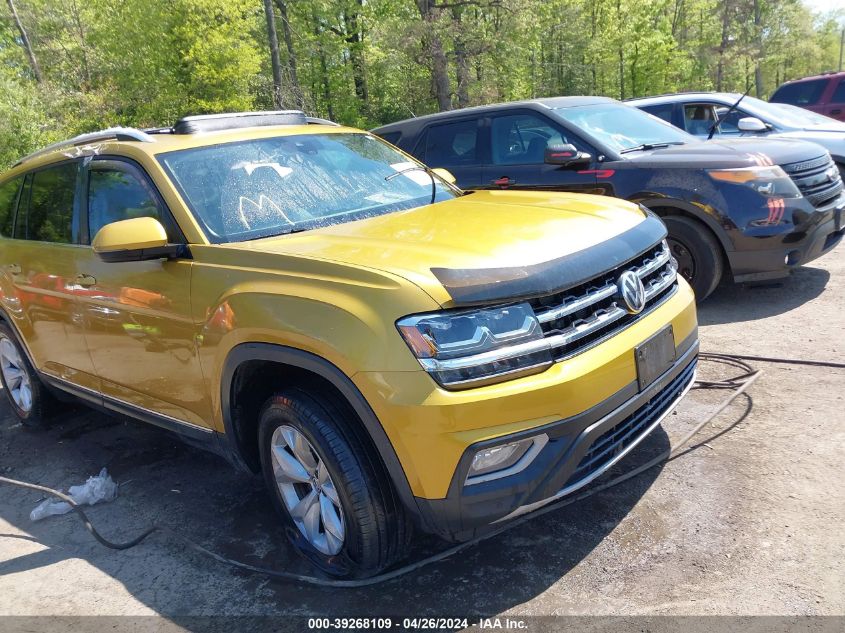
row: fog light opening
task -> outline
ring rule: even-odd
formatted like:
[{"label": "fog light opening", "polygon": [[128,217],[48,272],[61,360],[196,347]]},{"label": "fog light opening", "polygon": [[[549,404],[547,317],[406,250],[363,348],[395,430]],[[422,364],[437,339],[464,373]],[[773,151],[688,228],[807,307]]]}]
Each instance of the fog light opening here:
[{"label": "fog light opening", "polygon": [[475,484],[515,474],[525,469],[534,459],[548,441],[548,436],[544,434],[494,446],[487,447],[478,451],[474,456],[470,466],[466,482],[467,485]]},{"label": "fog light opening", "polygon": [[800,260],[801,255],[799,250],[793,250],[788,253],[785,257],[785,265],[790,266],[797,265]]}]

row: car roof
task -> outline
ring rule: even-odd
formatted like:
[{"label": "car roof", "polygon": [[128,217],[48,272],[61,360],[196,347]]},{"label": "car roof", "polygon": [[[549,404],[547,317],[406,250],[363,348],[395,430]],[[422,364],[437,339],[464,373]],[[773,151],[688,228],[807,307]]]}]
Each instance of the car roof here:
[{"label": "car roof", "polygon": [[690,92],[670,93],[652,96],[626,99],[625,103],[639,107],[640,106],[654,105],[666,103],[674,103],[698,99],[715,99],[713,98],[735,101],[742,96],[740,93],[718,92],[712,91],[700,91],[698,92]]},{"label": "car roof", "polygon": [[845,77],[845,71],[830,71],[828,72],[824,72],[816,75],[804,77],[792,80],[785,81],[782,85],[814,80],[823,79],[832,79],[841,77]]},{"label": "car roof", "polygon": [[483,105],[441,112],[398,121],[373,129],[374,132],[386,132],[396,128],[400,128],[412,123],[417,125],[436,120],[483,114],[493,110],[502,110],[528,108],[554,109],[615,102],[612,98],[596,96],[560,96],[556,97],[539,98],[517,101]]}]

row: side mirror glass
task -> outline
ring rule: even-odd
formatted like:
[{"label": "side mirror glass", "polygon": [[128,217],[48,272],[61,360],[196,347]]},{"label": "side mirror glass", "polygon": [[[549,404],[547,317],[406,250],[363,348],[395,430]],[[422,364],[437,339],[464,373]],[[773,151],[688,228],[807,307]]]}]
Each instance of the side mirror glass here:
[{"label": "side mirror glass", "polygon": [[587,164],[592,160],[592,156],[588,153],[578,151],[574,145],[570,144],[557,144],[553,145],[547,145],[545,149],[544,160],[546,164],[565,166],[571,166]]},{"label": "side mirror glass", "polygon": [[764,132],[768,130],[768,126],[761,120],[755,117],[742,117],[737,124],[737,128],[742,132]]},{"label": "side mirror glass", "polygon": [[159,221],[150,217],[142,217],[114,222],[103,226],[97,233],[92,242],[92,247],[95,253],[105,262],[119,262],[140,261],[175,257],[179,255],[183,247],[179,245],[168,244],[167,234],[165,229]]},{"label": "side mirror glass", "polygon": [[450,184],[454,185],[456,183],[456,179],[453,174],[444,168],[433,168],[432,172],[439,177]]}]

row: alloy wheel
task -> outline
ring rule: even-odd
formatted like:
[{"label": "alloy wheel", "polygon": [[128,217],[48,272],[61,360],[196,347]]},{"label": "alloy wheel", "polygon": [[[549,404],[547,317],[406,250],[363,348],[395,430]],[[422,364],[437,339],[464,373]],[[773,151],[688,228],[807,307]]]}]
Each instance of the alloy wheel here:
[{"label": "alloy wheel", "polygon": [[5,384],[9,391],[12,399],[18,408],[26,414],[32,409],[32,392],[30,378],[19,352],[15,345],[8,337],[2,336],[0,340],[0,366]]},{"label": "alloy wheel", "polygon": [[273,473],[283,501],[295,525],[312,546],[322,553],[328,555],[335,555],[342,549],[345,537],[345,521],[337,490],[322,458],[301,432],[287,424],[274,429],[270,444]]}]

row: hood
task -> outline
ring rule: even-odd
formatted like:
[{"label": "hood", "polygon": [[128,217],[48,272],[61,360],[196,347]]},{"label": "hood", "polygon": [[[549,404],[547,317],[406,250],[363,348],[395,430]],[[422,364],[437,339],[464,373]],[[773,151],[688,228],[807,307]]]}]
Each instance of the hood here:
[{"label": "hood", "polygon": [[845,158],[845,126],[844,124],[841,132],[834,132],[828,131],[822,132],[815,130],[797,130],[786,132],[780,132],[775,135],[779,138],[785,138],[798,139],[815,143],[823,147],[829,151],[836,161],[842,162]]},{"label": "hood", "polygon": [[[590,252],[592,247],[631,232],[646,222],[648,216],[634,204],[613,198],[565,193],[502,191],[476,191],[453,199],[417,208],[288,235],[227,245],[228,247],[335,261],[397,274],[418,285],[440,304],[446,306],[460,303],[443,274],[453,280],[456,273],[501,271],[510,278],[532,276],[531,271],[552,262],[559,262],[575,253]],[[640,252],[662,237],[649,234],[628,247],[636,249],[642,240],[651,240]],[[474,298],[479,302],[499,300],[504,297],[489,293]],[[624,256],[627,248],[616,246],[619,256]],[[587,271],[591,277],[600,273],[601,269]],[[606,258],[596,264],[599,268],[608,263]],[[583,258],[577,267],[584,272]],[[534,291],[555,290],[535,287]]]},{"label": "hood", "polygon": [[726,140],[724,138],[666,147],[648,151],[625,154],[626,158],[643,167],[708,168],[734,168],[767,164],[776,164],[780,165],[812,159],[824,154],[825,149],[815,144],[795,139],[749,139],[741,138]]}]

